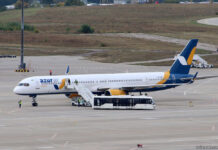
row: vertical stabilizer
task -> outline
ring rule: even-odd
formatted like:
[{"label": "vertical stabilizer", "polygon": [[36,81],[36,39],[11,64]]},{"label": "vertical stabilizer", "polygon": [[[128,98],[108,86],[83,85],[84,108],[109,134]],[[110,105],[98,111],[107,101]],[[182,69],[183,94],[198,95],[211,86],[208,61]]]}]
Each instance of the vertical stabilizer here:
[{"label": "vertical stabilizer", "polygon": [[198,41],[198,39],[193,39],[189,41],[189,42],[184,49],[177,58],[174,62],[170,70],[170,73],[175,74],[188,74],[190,69],[194,54],[195,54],[196,49]]}]

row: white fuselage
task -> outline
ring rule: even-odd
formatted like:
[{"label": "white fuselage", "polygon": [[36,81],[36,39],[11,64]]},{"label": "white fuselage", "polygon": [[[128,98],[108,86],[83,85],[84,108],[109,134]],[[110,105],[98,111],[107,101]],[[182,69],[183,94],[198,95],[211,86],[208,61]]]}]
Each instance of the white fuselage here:
[{"label": "white fuselage", "polygon": [[62,84],[62,80],[65,79],[69,79],[70,84],[77,82],[83,85],[87,88],[92,92],[96,92],[99,90],[97,89],[106,88],[114,89],[122,87],[130,87],[139,86],[152,85],[156,84],[162,80],[164,79],[164,72],[149,72],[147,73],[130,73],[108,74],[98,74],[76,75],[71,75],[49,76],[36,76],[27,78],[23,80],[14,88],[14,92],[17,94],[24,95],[30,95],[51,94],[77,93],[76,92],[78,91],[74,90],[65,88],[55,89],[54,85],[60,86]]}]

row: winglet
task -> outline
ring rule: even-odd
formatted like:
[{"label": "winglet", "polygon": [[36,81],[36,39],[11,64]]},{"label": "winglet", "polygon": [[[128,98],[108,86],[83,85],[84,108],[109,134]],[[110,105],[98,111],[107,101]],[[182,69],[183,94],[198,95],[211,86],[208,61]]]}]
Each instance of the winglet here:
[{"label": "winglet", "polygon": [[198,73],[197,71],[191,80],[190,83],[192,83],[196,80]]},{"label": "winglet", "polygon": [[197,77],[198,73],[199,72],[196,72],[193,78],[194,81]]}]

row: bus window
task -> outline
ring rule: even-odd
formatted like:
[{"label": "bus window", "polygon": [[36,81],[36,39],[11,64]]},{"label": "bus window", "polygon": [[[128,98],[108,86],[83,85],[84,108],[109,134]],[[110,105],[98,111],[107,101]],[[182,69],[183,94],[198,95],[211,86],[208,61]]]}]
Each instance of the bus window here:
[{"label": "bus window", "polygon": [[150,98],[148,101],[148,104],[152,104],[152,100]]},{"label": "bus window", "polygon": [[97,106],[100,106],[100,99],[97,99]]}]

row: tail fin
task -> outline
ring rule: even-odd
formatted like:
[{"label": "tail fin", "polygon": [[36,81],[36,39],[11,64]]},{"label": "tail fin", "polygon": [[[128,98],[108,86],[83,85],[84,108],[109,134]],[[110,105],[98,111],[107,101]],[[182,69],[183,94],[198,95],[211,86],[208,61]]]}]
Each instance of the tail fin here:
[{"label": "tail fin", "polygon": [[170,73],[175,74],[188,74],[190,69],[194,54],[195,54],[196,49],[198,41],[198,39],[193,39],[191,40],[190,40],[186,47],[184,49],[179,55],[175,61],[174,62],[170,70]]},{"label": "tail fin", "polygon": [[65,75],[66,74],[67,75],[68,74],[70,69],[68,64],[66,71]]}]

